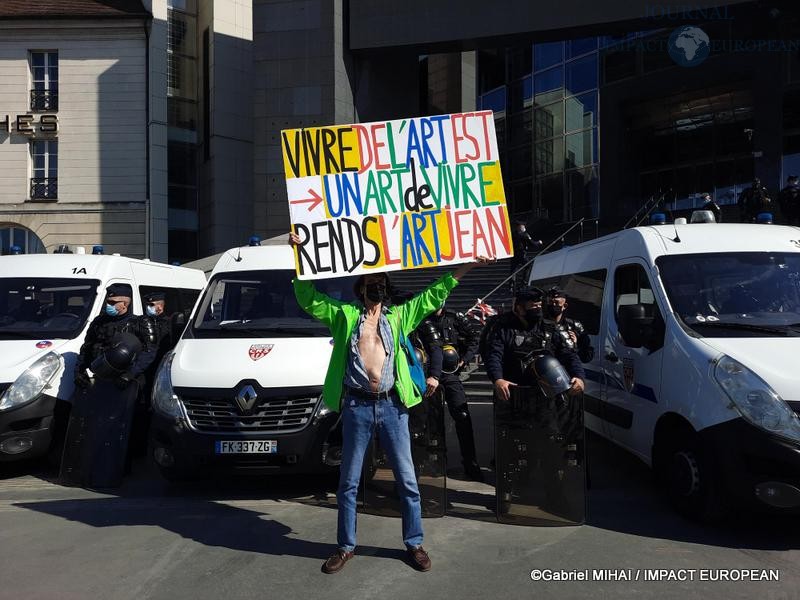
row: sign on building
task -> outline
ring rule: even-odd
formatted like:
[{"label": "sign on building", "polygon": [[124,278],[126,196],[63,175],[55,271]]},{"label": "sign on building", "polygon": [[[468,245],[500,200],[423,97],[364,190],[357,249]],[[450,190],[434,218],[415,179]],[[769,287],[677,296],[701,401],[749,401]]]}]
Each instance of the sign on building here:
[{"label": "sign on building", "polygon": [[297,273],[300,279],[313,279],[468,262],[480,255],[502,258],[512,256],[512,244],[492,111],[483,111],[378,122],[281,131],[281,137],[291,223],[302,242],[296,248]]}]

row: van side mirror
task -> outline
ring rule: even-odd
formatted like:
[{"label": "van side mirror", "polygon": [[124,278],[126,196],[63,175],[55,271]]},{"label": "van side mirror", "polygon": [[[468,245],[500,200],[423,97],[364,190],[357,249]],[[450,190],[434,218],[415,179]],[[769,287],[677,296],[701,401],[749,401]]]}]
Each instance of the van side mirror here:
[{"label": "van side mirror", "polygon": [[171,346],[174,347],[177,343],[185,328],[187,323],[187,318],[185,312],[175,312],[170,319],[170,326]]},{"label": "van side mirror", "polygon": [[625,344],[630,347],[638,348],[648,344],[648,340],[652,331],[653,318],[647,316],[646,309],[643,304],[634,304],[630,305],[623,305],[618,308],[617,318],[619,326],[619,330]]}]

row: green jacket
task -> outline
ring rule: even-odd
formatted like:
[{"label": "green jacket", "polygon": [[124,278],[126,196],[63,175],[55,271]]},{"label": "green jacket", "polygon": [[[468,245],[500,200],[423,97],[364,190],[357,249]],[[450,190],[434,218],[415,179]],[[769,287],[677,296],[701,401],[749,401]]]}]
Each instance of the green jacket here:
[{"label": "green jacket", "polygon": [[[294,279],[293,284],[296,298],[300,307],[329,328],[334,341],[333,349],[323,388],[323,402],[332,410],[339,411],[350,340],[363,308],[360,304],[344,302],[332,298],[318,291],[311,281]],[[386,314],[393,335],[395,363],[395,389],[404,405],[410,407],[421,402],[421,397],[412,381],[405,353],[400,348],[401,333],[407,336],[430,314],[441,306],[458,282],[451,274],[446,274],[409,301],[389,308]]]}]

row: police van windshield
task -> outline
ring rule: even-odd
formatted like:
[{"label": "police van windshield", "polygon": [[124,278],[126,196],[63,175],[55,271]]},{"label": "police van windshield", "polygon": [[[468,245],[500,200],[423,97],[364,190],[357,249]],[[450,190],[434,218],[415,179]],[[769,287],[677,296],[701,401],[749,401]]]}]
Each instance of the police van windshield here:
[{"label": "police van windshield", "polygon": [[659,257],[656,261],[670,302],[677,316],[689,327],[704,337],[755,337],[800,336],[800,253],[761,252],[699,254]]},{"label": "police van windshield", "polygon": [[58,339],[72,339],[82,330],[90,314],[94,302],[99,281],[80,279],[46,278],[0,278],[0,340],[53,338]]},{"label": "police van windshield", "polygon": [[[205,291],[190,332],[196,337],[228,338],[233,337],[300,337],[329,336],[329,329],[302,310],[297,303],[291,282],[295,275],[294,270],[279,270],[247,271],[218,274],[212,278]],[[348,301],[352,299],[353,277],[317,280],[315,285],[319,291],[339,300]]]}]

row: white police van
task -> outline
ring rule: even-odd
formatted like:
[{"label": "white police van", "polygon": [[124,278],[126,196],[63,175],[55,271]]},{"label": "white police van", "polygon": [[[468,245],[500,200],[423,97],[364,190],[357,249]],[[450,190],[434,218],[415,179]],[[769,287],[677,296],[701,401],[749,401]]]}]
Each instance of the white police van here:
[{"label": "white police van", "polygon": [[43,456],[50,451],[55,459],[59,455],[70,407],[69,401],[74,389],[74,369],[89,323],[103,310],[106,287],[113,283],[126,283],[133,288],[132,311],[142,315],[144,295],[157,290],[165,293],[167,313],[190,310],[205,283],[202,271],[113,255],[87,254],[34,254],[0,256],[0,463]]},{"label": "white police van", "polygon": [[558,285],[569,295],[568,315],[583,322],[596,348],[594,360],[586,366],[585,420],[588,428],[630,451],[654,469],[681,513],[702,517],[720,515],[729,504],[795,511],[800,507],[800,282],[800,228],[751,224],[694,223],[633,228],[537,257],[531,270],[531,284],[543,287]]},{"label": "white police van", "polygon": [[[228,474],[301,473],[330,471],[338,463],[333,454],[337,444],[329,451],[329,434],[339,418],[321,403],[323,383],[332,349],[332,341],[328,328],[313,319],[297,305],[291,282],[295,275],[294,251],[286,244],[262,246],[256,245],[228,250],[220,258],[178,344],[162,363],[153,390],[153,414],[150,444],[155,461],[165,479],[175,481],[214,471]],[[315,283],[320,291],[338,299],[351,299],[353,278],[321,280]]]}]

